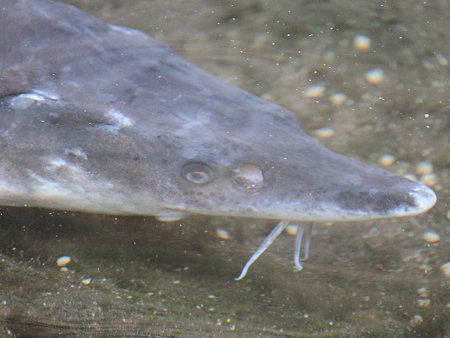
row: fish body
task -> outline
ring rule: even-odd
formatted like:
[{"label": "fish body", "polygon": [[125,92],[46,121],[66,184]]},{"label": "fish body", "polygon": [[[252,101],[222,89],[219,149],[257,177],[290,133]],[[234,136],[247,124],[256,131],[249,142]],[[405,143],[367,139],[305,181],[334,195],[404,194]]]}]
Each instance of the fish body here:
[{"label": "fish body", "polygon": [[0,0],[0,205],[40,207],[117,215],[153,215],[162,220],[175,220],[190,214],[248,217],[292,221],[323,221],[362,220],[385,217],[417,215],[432,207],[437,198],[431,189],[391,173],[328,150],[304,132],[292,112],[228,84],[173,53],[170,49],[139,31],[106,23],[69,5],[47,0]]}]

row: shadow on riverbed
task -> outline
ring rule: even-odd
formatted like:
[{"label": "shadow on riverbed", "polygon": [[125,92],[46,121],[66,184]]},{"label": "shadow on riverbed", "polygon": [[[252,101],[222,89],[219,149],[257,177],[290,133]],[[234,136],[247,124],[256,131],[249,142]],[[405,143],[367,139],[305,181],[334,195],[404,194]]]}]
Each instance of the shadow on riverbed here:
[{"label": "shadow on riverbed", "polygon": [[[220,224],[224,220],[198,217],[181,223],[163,224],[155,222],[153,218],[122,218],[11,208],[2,211],[1,264],[2,273],[0,278],[4,333],[42,335],[138,335],[151,334],[168,335],[210,335],[227,333],[307,336],[313,332],[323,335],[379,334],[407,332],[429,336],[443,336],[446,324],[444,312],[446,289],[435,262],[437,247],[426,247],[414,234],[414,222],[404,222],[402,226],[389,223],[336,224],[331,227],[318,226],[314,235],[312,256],[301,273],[292,271],[293,238],[286,235],[258,262],[245,280],[239,283],[233,280],[254,248],[270,230],[273,224],[244,220]],[[417,310],[417,289],[424,285],[432,292],[432,304],[424,311]],[[66,273],[56,265],[57,258],[64,255],[72,257]],[[422,322],[419,329],[410,327],[408,322],[421,312]],[[417,259],[430,261],[430,270],[426,275],[419,268]],[[219,239],[215,232],[219,228],[227,232],[231,239],[226,241]]]}]

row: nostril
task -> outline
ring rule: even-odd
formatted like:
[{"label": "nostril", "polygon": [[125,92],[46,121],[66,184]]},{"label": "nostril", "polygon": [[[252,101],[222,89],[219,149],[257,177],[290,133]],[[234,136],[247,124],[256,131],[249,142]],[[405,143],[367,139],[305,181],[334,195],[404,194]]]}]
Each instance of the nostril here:
[{"label": "nostril", "polygon": [[233,179],[235,183],[240,189],[250,193],[254,193],[259,191],[263,188],[264,184],[264,176],[262,171],[260,167],[254,164],[248,163],[240,167],[232,170],[233,174]]}]

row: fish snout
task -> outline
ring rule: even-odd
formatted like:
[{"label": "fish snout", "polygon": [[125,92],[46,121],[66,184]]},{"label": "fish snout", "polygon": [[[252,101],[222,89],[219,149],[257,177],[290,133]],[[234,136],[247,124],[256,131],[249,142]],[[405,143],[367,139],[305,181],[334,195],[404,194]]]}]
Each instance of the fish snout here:
[{"label": "fish snout", "polygon": [[435,205],[437,198],[435,193],[431,188],[398,176],[393,176],[386,182],[391,182],[391,184],[383,184],[374,189],[368,189],[364,191],[359,190],[351,194],[355,208],[360,207],[375,218],[382,217],[409,217],[418,215],[424,213]]},{"label": "fish snout", "polygon": [[435,204],[437,200],[437,197],[434,191],[430,188],[426,186],[419,184],[413,183],[413,187],[409,193],[409,194],[414,200],[415,208],[410,208],[412,209],[403,216],[412,216],[420,214],[425,212],[432,208]]}]

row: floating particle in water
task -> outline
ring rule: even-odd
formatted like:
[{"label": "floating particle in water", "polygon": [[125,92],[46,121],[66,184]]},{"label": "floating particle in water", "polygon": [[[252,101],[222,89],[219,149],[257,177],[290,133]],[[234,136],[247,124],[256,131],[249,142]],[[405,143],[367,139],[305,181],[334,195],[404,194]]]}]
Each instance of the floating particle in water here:
[{"label": "floating particle in water", "polygon": [[67,272],[70,270],[65,266],[61,266],[63,267],[60,267],[59,271],[62,272]]},{"label": "floating particle in water", "polygon": [[392,165],[396,160],[396,159],[393,155],[389,154],[385,154],[381,156],[378,161],[379,164],[384,167],[388,167]]},{"label": "floating particle in water", "polygon": [[449,209],[446,214],[447,221],[448,220],[450,220],[450,209]]},{"label": "floating particle in water", "polygon": [[416,167],[416,174],[419,175],[424,175],[433,173],[433,166],[430,162],[426,161],[422,161],[418,163]]},{"label": "floating particle in water", "polygon": [[311,99],[317,99],[323,96],[323,95],[325,91],[325,86],[321,85],[312,85],[314,86],[310,86],[305,89],[304,94],[305,97]]},{"label": "floating particle in water", "polygon": [[221,239],[222,240],[229,240],[231,239],[231,235],[230,235],[229,231],[223,228],[220,228],[216,229],[216,234],[217,238]]},{"label": "floating particle in water", "polygon": [[212,294],[208,294],[208,298],[211,299],[215,299],[216,297],[216,295]]},{"label": "floating particle in water", "polygon": [[379,84],[384,80],[385,76],[384,71],[380,68],[375,68],[366,72],[365,77],[366,81],[371,84],[375,84],[373,85]]},{"label": "floating particle in water", "polygon": [[420,307],[425,308],[430,306],[431,302],[431,300],[427,298],[423,298],[425,299],[418,299],[417,301],[417,305]]},{"label": "floating particle in water", "polygon": [[316,135],[316,136],[322,139],[327,139],[332,137],[335,133],[335,132],[332,128],[326,127],[318,129],[313,133]]},{"label": "floating particle in water", "polygon": [[92,278],[88,277],[86,277],[81,280],[81,281],[83,285],[90,285],[92,282]]},{"label": "floating particle in water", "polygon": [[434,243],[439,242],[440,238],[439,234],[437,232],[433,231],[427,231],[422,235],[422,239],[429,243]]},{"label": "floating particle in water", "polygon": [[437,175],[434,173],[428,173],[430,174],[426,174],[421,177],[420,182],[421,183],[430,187],[431,187],[435,186],[438,182]]},{"label": "floating particle in water", "polygon": [[71,257],[69,256],[62,256],[60,257],[56,260],[56,262],[57,266],[62,267],[68,265],[71,261]]},{"label": "floating particle in water", "polygon": [[298,226],[294,224],[291,224],[286,227],[286,233],[289,235],[294,236],[296,235],[298,230]]},{"label": "floating particle in water", "polygon": [[420,315],[414,315],[414,317],[410,320],[410,324],[412,327],[416,327],[422,324],[423,322],[423,317]]},{"label": "floating particle in water", "polygon": [[335,93],[330,96],[330,101],[333,105],[338,106],[343,104],[347,100],[347,96],[343,93]]},{"label": "floating particle in water", "polygon": [[353,41],[353,46],[355,49],[356,50],[360,52],[364,52],[369,50],[371,46],[371,38],[365,35],[356,35]]},{"label": "floating particle in water", "polygon": [[450,278],[450,261],[447,262],[442,265],[441,265],[440,269],[442,273],[443,273],[445,277]]}]

